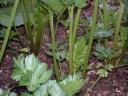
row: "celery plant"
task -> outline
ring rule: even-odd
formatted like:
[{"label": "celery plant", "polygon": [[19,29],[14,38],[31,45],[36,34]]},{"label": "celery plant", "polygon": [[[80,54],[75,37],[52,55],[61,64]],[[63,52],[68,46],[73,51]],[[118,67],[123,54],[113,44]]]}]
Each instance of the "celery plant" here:
[{"label": "celery plant", "polygon": [[[103,5],[103,12],[104,24],[105,29],[107,29],[107,7],[106,9],[107,0],[104,0]],[[107,48],[107,39],[105,39],[105,45]]]},{"label": "celery plant", "polygon": [[[73,55],[74,50],[74,46],[77,32],[77,27],[78,29],[79,20],[81,11],[81,7],[82,8],[86,6],[86,0],[85,1],[84,0],[80,0],[73,2],[72,0],[72,4],[70,1],[70,4],[67,4],[72,6],[69,6],[69,24],[70,22],[69,27],[69,73],[72,74],[75,72],[73,66],[73,57],[74,53]],[[79,8],[77,9],[77,13],[74,20],[73,16],[74,18],[74,9],[75,7]]]},{"label": "celery plant", "polygon": [[32,51],[35,55],[38,55],[38,53],[40,49],[42,41],[42,38],[44,34],[43,28],[44,29],[46,24],[48,20],[47,15],[48,17],[48,13],[46,12],[45,8],[42,7],[41,2],[42,1],[31,0],[33,1],[29,0],[23,0],[22,3],[22,7],[24,19],[24,23],[28,39],[30,43],[30,47]]},{"label": "celery plant", "polygon": [[115,32],[114,39],[114,49],[118,48],[117,47],[117,46],[119,35],[121,23],[124,10],[124,4],[121,0],[120,2],[120,8],[118,12],[118,15],[117,19]]},{"label": "celery plant", "polygon": [[98,1],[100,0],[95,0],[94,3],[93,17],[93,19],[91,29],[89,40],[88,48],[89,48],[86,54],[85,63],[83,73],[84,75],[86,72],[86,71],[89,60],[90,55],[92,48],[93,43],[94,33],[96,30],[96,23],[98,10]]},{"label": "celery plant", "polygon": [[73,48],[74,50],[73,46],[74,48],[73,39],[73,16],[74,6],[72,6],[68,9],[70,10],[69,14],[70,12],[69,16],[70,20],[70,26],[69,31],[70,29],[69,34],[69,73],[72,74],[73,72],[73,64],[72,66],[73,60]]},{"label": "celery plant", "polygon": [[16,13],[17,8],[20,0],[15,0],[15,3],[11,14],[10,19],[8,24],[7,29],[5,33],[5,38],[0,51],[0,63],[2,59],[2,58],[4,54],[4,52],[6,48],[8,41],[10,33],[11,28],[13,24],[14,17]]},{"label": "celery plant", "polygon": [[[127,27],[124,26],[124,28],[123,26],[121,31],[122,33],[121,32],[122,38],[121,37],[122,44],[122,48],[123,46],[121,54],[117,61],[116,61],[115,65],[119,65],[122,61],[124,56],[125,56],[125,52],[127,51],[128,45],[128,36]],[[124,2],[125,8],[126,14],[125,12],[126,16],[126,20],[128,21],[128,16],[127,18],[128,11],[127,7],[128,9],[128,1],[127,0],[123,0]]]},{"label": "celery plant", "polygon": [[104,23],[105,29],[107,26],[107,7],[106,9],[107,0],[104,0],[103,5],[103,13]]},{"label": "celery plant", "polygon": [[49,12],[49,16],[50,26],[51,33],[52,45],[53,61],[53,65],[55,73],[57,80],[60,80],[61,79],[58,63],[57,65],[56,54],[56,45],[55,36],[55,32],[53,22],[53,14],[50,10]]}]

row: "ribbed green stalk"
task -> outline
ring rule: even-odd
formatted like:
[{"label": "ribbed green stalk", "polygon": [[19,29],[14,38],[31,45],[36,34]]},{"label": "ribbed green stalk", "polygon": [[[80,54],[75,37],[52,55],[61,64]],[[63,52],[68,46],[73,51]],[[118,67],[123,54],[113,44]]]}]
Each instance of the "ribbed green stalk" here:
[{"label": "ribbed green stalk", "polygon": [[29,10],[30,5],[29,7],[28,4],[29,2],[26,0],[21,1],[23,2],[22,6],[23,4],[23,14],[25,23],[24,21],[25,25],[25,27],[27,34],[27,36],[30,41],[31,48],[33,53],[35,53],[35,47],[33,37],[31,25],[29,14],[30,13]]},{"label": "ribbed green stalk", "polygon": [[86,72],[86,71],[88,64],[90,55],[92,48],[93,43],[94,33],[96,29],[96,23],[98,10],[98,0],[95,0],[94,5],[95,3],[93,13],[93,20],[91,28],[90,36],[89,39],[88,50],[85,56],[86,56],[85,61],[83,73],[84,75]]},{"label": "ribbed green stalk", "polygon": [[74,48],[73,41],[73,15],[74,11],[73,13],[74,9],[74,6],[71,6],[69,9],[69,16],[70,22],[69,35],[69,74],[73,74],[73,46]]},{"label": "ribbed green stalk", "polygon": [[115,33],[114,38],[114,48],[116,51],[118,41],[120,28],[123,14],[124,10],[124,3],[122,2],[120,2],[120,8],[118,14],[116,25]]},{"label": "ribbed green stalk", "polygon": [[107,0],[104,0],[103,7],[103,11],[104,23],[105,28],[107,28],[107,7],[106,9]]},{"label": "ribbed green stalk", "polygon": [[32,0],[32,10],[33,16],[35,14],[35,10],[36,2],[35,0]]},{"label": "ribbed green stalk", "polygon": [[[103,5],[103,20],[105,29],[107,29],[107,7],[106,9],[107,0],[104,0]],[[108,40],[106,38],[105,41],[105,47],[107,47]]]},{"label": "ribbed green stalk", "polygon": [[61,76],[59,68],[59,65],[57,64],[56,55],[56,46],[55,35],[53,23],[53,14],[50,10],[49,12],[49,16],[50,24],[51,35],[52,43],[52,47],[53,61],[53,66],[55,73],[56,77],[58,81],[61,80]]},{"label": "ribbed green stalk", "polygon": [[44,38],[44,31],[42,30],[44,26],[42,26],[43,24],[42,25],[42,20],[41,19],[43,18],[41,14],[43,14],[41,12],[37,14],[39,14],[40,15],[36,17],[39,19],[38,22],[38,26],[35,30],[37,34],[36,34],[35,47],[35,54],[38,55],[40,49],[41,43],[42,41],[43,43],[42,38],[43,36]]},{"label": "ribbed green stalk", "polygon": [[60,16],[57,16],[56,26],[55,29],[55,34],[57,31],[60,18],[67,8],[66,6],[59,15]]},{"label": "ribbed green stalk", "polygon": [[[78,8],[77,13],[75,17],[73,30],[73,45],[74,45],[76,37],[78,27],[80,16],[81,10],[82,9]],[[74,49],[73,48],[73,50],[74,50]]]},{"label": "ribbed green stalk", "polygon": [[11,14],[10,19],[8,24],[7,29],[5,33],[5,37],[0,51],[0,63],[2,59],[2,58],[4,54],[4,52],[6,48],[8,41],[10,33],[11,28],[13,24],[13,22],[16,12],[18,5],[20,0],[15,0],[14,6]]}]

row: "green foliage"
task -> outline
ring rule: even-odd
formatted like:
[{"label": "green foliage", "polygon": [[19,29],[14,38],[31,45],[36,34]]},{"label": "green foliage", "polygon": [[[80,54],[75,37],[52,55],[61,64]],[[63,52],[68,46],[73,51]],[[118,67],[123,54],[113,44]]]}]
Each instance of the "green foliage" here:
[{"label": "green foliage", "polygon": [[24,21],[25,30],[27,35],[27,37],[30,42],[31,51],[36,55],[38,55],[38,53],[40,49],[42,43],[42,39],[44,34],[44,29],[48,23],[49,18],[48,17],[48,13],[47,11],[42,4],[40,0],[35,0],[35,2],[36,3],[32,4],[31,0],[22,0],[22,6]]},{"label": "green foliage", "polygon": [[84,83],[84,81],[81,77],[81,74],[77,73],[79,74],[74,74],[72,77],[71,75],[66,78],[58,83],[57,84],[56,80],[50,80],[44,84],[39,87],[39,89],[34,92],[34,96],[50,96],[48,95],[53,96],[72,96],[76,94],[74,93],[76,93],[80,90]]},{"label": "green foliage", "polygon": [[14,0],[0,0],[0,5],[5,5],[6,6],[9,2],[9,4],[13,4],[14,2]]},{"label": "green foliage", "polygon": [[46,5],[44,6],[48,6],[45,8],[50,8],[50,10],[54,12],[56,14],[60,13],[63,9],[70,6],[75,5],[75,7],[82,8],[86,6],[86,4],[87,0],[42,0],[42,2]]},{"label": "green foliage", "polygon": [[64,8],[63,4],[59,1],[61,0],[42,0],[42,1],[45,5],[46,7],[47,5],[48,10],[50,7],[50,10],[54,12],[56,14],[60,13]]},{"label": "green foliage", "polygon": [[43,85],[41,85],[38,90],[37,90],[32,94],[35,96],[48,96],[48,94],[47,85],[45,84]]},{"label": "green foliage", "polygon": [[0,96],[17,96],[17,94],[13,92],[10,92],[10,90],[4,90],[0,89]]},{"label": "green foliage", "polygon": [[26,92],[27,93],[23,93],[19,96],[32,96],[34,95],[30,95],[30,94]]},{"label": "green foliage", "polygon": [[76,73],[78,74],[74,74],[73,76],[70,75],[58,84],[60,84],[60,86],[66,95],[67,96],[72,96],[76,93],[83,87],[84,83],[84,78],[83,80],[80,73]]},{"label": "green foliage", "polygon": [[[25,57],[22,53],[21,55],[20,55],[16,58],[14,58],[14,68],[12,74],[12,78],[17,81],[19,82],[20,86],[26,86],[29,92],[31,92],[31,94],[29,93],[24,93],[20,95],[23,96],[56,96],[72,96],[79,91],[84,84],[84,79],[80,76],[83,76],[79,73],[73,75],[69,75],[68,77],[57,83],[57,81],[55,80],[49,80],[52,74],[52,71],[47,69],[47,65],[45,63],[41,63],[39,59],[34,55],[32,54]],[[9,96],[11,96],[10,94]]]},{"label": "green foliage", "polygon": [[18,7],[19,1],[21,0],[15,0],[15,3],[11,13],[10,19],[8,23],[7,29],[5,34],[6,34],[1,48],[0,53],[0,63],[4,54],[4,52],[6,48],[8,41],[10,33],[11,28],[13,24],[14,16],[15,18],[16,11]]},{"label": "green foliage", "polygon": [[[61,45],[57,47],[56,53],[55,56],[56,54],[56,59],[59,61],[61,61],[65,59],[66,59],[67,54],[66,47],[68,45],[64,44],[62,45]],[[50,51],[52,49],[51,46],[52,48],[51,43],[49,46],[50,50],[47,51],[46,52],[47,55],[52,56],[53,56],[53,53]]]},{"label": "green foliage", "polygon": [[56,81],[57,80],[49,80],[48,82],[43,85],[41,85],[39,89],[34,93],[34,96],[50,96],[48,95],[53,96],[65,96],[63,92]]},{"label": "green foliage", "polygon": [[104,28],[103,29],[103,25],[102,27],[98,27],[95,32],[94,34],[94,38],[98,39],[107,38],[111,36],[112,36],[112,32],[111,32],[108,30]]},{"label": "green foliage", "polygon": [[75,7],[82,8],[86,6],[86,4],[87,0],[61,0],[61,1],[64,5],[69,6],[75,5]]},{"label": "green foliage", "polygon": [[86,4],[87,0],[75,0],[75,6],[79,8],[82,8],[86,6]]},{"label": "green foliage", "polygon": [[13,71],[12,78],[17,81],[19,81],[20,85],[24,86],[28,86],[27,87],[29,91],[33,91],[40,86],[40,84],[44,83],[51,77],[52,73],[52,71],[47,69],[47,64],[43,63],[41,63],[37,57],[32,54],[28,56],[24,57],[25,56],[21,54],[21,55],[16,58],[14,58],[14,62],[15,68]]},{"label": "green foliage", "polygon": [[[12,6],[8,6],[10,7],[7,7],[0,9],[0,24],[4,26],[7,26],[9,21],[10,14],[13,7]],[[23,19],[22,13],[20,7],[19,7],[14,18],[14,25],[16,26],[20,26],[24,24]]]},{"label": "green foliage", "polygon": [[100,69],[99,71],[98,69],[97,75],[98,73],[100,77],[107,77],[108,75],[108,71],[104,69]]},{"label": "green foliage", "polygon": [[125,5],[126,5],[126,10],[128,7],[128,0],[123,0]]},{"label": "green foliage", "polygon": [[100,77],[107,77],[108,75],[108,71],[113,71],[111,70],[115,67],[111,64],[109,64],[107,65],[102,68],[98,70],[97,75],[98,73]]},{"label": "green foliage", "polygon": [[83,37],[79,39],[76,41],[76,42],[74,46],[73,59],[73,66],[75,71],[74,72],[78,71],[83,65],[84,63],[85,56],[87,49],[86,41]]},{"label": "green foliage", "polygon": [[94,52],[94,55],[97,56],[98,59],[104,60],[107,62],[105,63],[110,63],[110,60],[114,58],[119,56],[121,52],[120,53],[120,49],[119,51],[114,51],[110,48],[104,48],[106,47],[99,45],[101,44],[97,44],[96,47],[96,52]]}]

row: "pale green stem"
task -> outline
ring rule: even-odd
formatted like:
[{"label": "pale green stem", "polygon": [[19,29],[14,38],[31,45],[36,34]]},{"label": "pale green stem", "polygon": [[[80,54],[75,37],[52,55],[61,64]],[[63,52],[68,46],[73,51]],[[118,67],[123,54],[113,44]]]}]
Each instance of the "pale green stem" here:
[{"label": "pale green stem", "polygon": [[[107,10],[106,6],[107,4],[107,0],[104,0],[103,7],[103,12],[104,24],[105,29],[107,29]],[[107,47],[108,43],[107,45],[108,41],[109,40],[105,39],[105,45],[106,49]]]},{"label": "pale green stem", "polygon": [[28,7],[29,3],[28,5],[29,2],[26,0],[22,0],[23,4],[22,2],[23,6],[23,14],[25,23],[24,21],[25,25],[25,27],[29,41],[30,41],[30,45],[33,53],[35,54],[35,46],[33,38],[33,33],[32,35],[33,32],[32,31],[30,18],[29,11],[29,5]]},{"label": "pale green stem", "polygon": [[61,76],[59,68],[59,65],[57,64],[56,55],[56,46],[55,35],[53,23],[53,14],[50,10],[49,12],[49,13],[50,27],[51,35],[52,43],[52,47],[53,61],[53,66],[55,73],[56,77],[58,81],[61,80]]},{"label": "pale green stem", "polygon": [[73,50],[72,50],[74,46],[73,45],[73,15],[74,11],[73,13],[74,9],[74,6],[71,6],[69,9],[69,16],[70,22],[69,35],[69,74],[73,74]]},{"label": "pale green stem", "polygon": [[118,10],[118,15],[117,19],[115,32],[114,39],[114,50],[116,50],[118,42],[120,29],[121,25],[122,18],[124,10],[124,4],[125,3],[121,2],[119,12]]},{"label": "pale green stem", "polygon": [[85,56],[85,61],[83,73],[84,75],[86,72],[86,71],[88,64],[90,55],[92,48],[94,36],[94,32],[96,31],[96,24],[98,11],[98,0],[95,0],[94,5],[95,3],[93,13],[93,19],[91,29],[89,40],[88,48],[87,52]]},{"label": "pale green stem", "polygon": [[76,37],[78,27],[80,16],[81,10],[82,9],[78,8],[77,12],[74,23],[73,36],[73,45],[74,45]]},{"label": "pale green stem", "polygon": [[103,13],[104,17],[103,15],[104,19],[104,25],[107,30],[107,8],[106,7],[107,1],[105,0],[104,1],[103,7],[104,5],[103,9]]},{"label": "pale green stem", "polygon": [[11,28],[13,24],[14,19],[18,5],[20,0],[15,0],[14,6],[12,10],[12,11],[9,22],[7,28],[6,32],[5,33],[5,37],[0,51],[0,63],[2,59],[7,45],[10,33]]}]

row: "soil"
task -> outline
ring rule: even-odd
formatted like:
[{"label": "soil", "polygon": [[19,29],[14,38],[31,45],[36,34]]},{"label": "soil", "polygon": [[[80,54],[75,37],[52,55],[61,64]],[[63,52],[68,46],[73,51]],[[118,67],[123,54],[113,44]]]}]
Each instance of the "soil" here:
[{"label": "soil", "polygon": [[[86,83],[84,88],[83,88],[80,96],[128,96],[128,66],[126,67],[122,67],[114,69],[113,71],[109,73],[108,77],[100,78],[96,84],[91,89],[91,87],[95,82],[98,78],[96,75],[97,74],[93,74],[90,76],[89,74],[88,79],[87,83]],[[94,73],[96,72],[91,71]]]}]

